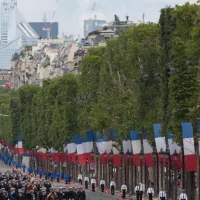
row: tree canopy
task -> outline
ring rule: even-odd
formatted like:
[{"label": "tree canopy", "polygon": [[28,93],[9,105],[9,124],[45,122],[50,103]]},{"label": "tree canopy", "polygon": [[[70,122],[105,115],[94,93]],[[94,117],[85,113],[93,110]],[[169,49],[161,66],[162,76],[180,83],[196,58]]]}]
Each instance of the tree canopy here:
[{"label": "tree canopy", "polygon": [[[129,28],[120,34],[120,36],[108,41],[106,47],[98,47],[89,49],[88,53],[81,62],[81,71],[80,75],[76,75],[68,74],[64,76],[50,80],[46,80],[41,88],[36,86],[29,85],[23,86],[12,96],[12,89],[8,94],[5,92],[0,95],[0,108],[2,112],[9,115],[6,125],[0,126],[0,136],[9,142],[14,143],[16,139],[16,135],[21,134],[24,139],[24,144],[26,148],[33,148],[37,145],[48,148],[52,147],[62,152],[63,146],[74,134],[83,134],[87,131],[104,132],[102,131],[112,132],[113,130],[118,133],[120,139],[129,137],[129,131],[135,129],[139,130],[139,132],[149,132],[149,138],[153,138],[153,123],[164,123],[164,128],[163,135],[167,131],[171,131],[175,134],[178,141],[180,140],[181,130],[180,123],[183,121],[190,121],[196,124],[196,120],[200,115],[199,80],[200,36],[200,7],[196,4],[191,4],[187,3],[182,6],[177,5],[175,8],[168,7],[162,8],[159,23],[150,23],[137,25]],[[6,119],[0,117],[0,123],[3,124]]]}]

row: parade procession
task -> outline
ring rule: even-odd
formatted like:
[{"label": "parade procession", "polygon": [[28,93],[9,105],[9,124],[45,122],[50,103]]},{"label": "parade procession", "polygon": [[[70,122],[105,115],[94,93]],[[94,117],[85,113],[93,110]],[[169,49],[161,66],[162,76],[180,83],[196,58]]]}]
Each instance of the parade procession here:
[{"label": "parade procession", "polygon": [[[154,124],[155,146],[150,145],[147,134],[138,133],[136,130],[130,132],[130,139],[122,140],[122,148],[120,152],[117,143],[117,134],[112,131],[112,137],[92,132],[87,132],[85,138],[79,135],[75,135],[63,148],[63,152],[59,153],[52,148],[47,152],[33,152],[23,148],[22,137],[18,136],[18,143],[13,147],[9,146],[2,140],[0,141],[1,145],[1,159],[6,164],[13,167],[13,173],[6,173],[2,175],[2,183],[7,186],[1,186],[2,194],[12,193],[15,188],[15,195],[29,196],[34,194],[36,199],[49,199],[55,190],[56,195],[55,199],[86,199],[85,189],[91,192],[101,192],[114,197],[116,195],[123,199],[129,198],[130,199],[135,197],[138,200],[145,198],[152,200],[157,197],[161,200],[180,198],[186,200],[188,195],[196,195],[196,191],[198,178],[197,162],[198,158],[196,154],[193,135],[193,128],[190,122],[181,123],[183,136],[183,152],[178,144],[173,141],[173,133],[167,133],[168,138],[166,143],[166,138],[161,136],[162,124]],[[57,188],[51,187],[53,183],[57,183]],[[65,186],[58,189],[60,182]],[[11,184],[17,185],[21,187],[13,188]],[[200,120],[198,120],[196,125],[200,125]],[[31,183],[31,191],[29,189]],[[191,176],[195,177],[193,180]]]}]

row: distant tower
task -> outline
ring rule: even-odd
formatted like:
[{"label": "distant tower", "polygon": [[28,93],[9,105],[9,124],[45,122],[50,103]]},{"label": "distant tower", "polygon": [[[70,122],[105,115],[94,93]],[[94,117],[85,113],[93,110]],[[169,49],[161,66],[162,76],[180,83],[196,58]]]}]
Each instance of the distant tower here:
[{"label": "distant tower", "polygon": [[16,7],[17,7],[17,0],[1,0],[1,24],[0,22],[1,28],[0,26],[1,30],[1,45],[4,45],[8,43],[8,32],[11,24],[12,16]]},{"label": "distant tower", "polygon": [[142,19],[143,24],[145,21],[145,14],[143,12]]}]

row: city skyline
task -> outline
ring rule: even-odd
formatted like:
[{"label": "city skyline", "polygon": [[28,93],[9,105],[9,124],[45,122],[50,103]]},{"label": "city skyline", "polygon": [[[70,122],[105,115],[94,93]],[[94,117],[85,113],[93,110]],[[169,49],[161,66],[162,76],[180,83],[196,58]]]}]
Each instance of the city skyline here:
[{"label": "city skyline", "polygon": [[[60,0],[55,16],[54,21],[59,23],[60,30],[59,31],[61,37],[62,33],[69,34],[73,34],[75,37],[79,35],[83,36],[84,30],[84,20],[94,17],[94,15],[97,15],[97,19],[111,21],[114,19],[114,14],[117,14],[121,20],[125,20],[125,15],[128,14],[131,20],[135,21],[142,20],[142,14],[145,13],[145,21],[150,21],[157,22],[159,18],[159,10],[167,5],[173,6],[177,4],[183,4],[186,2],[194,3],[197,0],[156,0],[152,1],[148,0],[142,0],[138,2],[134,2],[131,0],[82,0]],[[42,21],[45,13],[49,22],[53,19],[51,16],[56,5],[56,0],[36,0],[27,2],[27,0],[18,0],[18,7],[20,11],[25,17],[27,21],[32,22],[37,22]]]}]

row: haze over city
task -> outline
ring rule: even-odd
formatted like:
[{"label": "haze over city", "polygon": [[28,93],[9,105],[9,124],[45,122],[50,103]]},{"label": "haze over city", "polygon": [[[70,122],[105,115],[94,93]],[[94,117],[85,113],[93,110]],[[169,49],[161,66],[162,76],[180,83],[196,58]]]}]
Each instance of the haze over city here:
[{"label": "haze over city", "polygon": [[[145,20],[154,22],[158,21],[160,9],[168,5],[173,6],[177,4],[183,4],[187,2],[193,3],[197,1],[195,0],[142,0],[138,1],[130,0],[60,0],[58,7],[56,12],[54,21],[58,21],[60,28],[60,34],[64,33],[68,34],[72,34],[75,36],[79,35],[83,36],[83,20],[86,19],[93,18],[96,13],[98,19],[103,19],[107,21],[112,21],[114,14],[117,14],[121,20],[125,19],[125,15],[128,13],[130,20],[137,21],[142,19],[142,14],[145,13]],[[21,13],[23,14],[27,21],[41,21],[43,18],[45,12],[48,20],[51,21],[51,16],[56,4],[56,0],[35,0],[33,1],[29,0],[18,0],[18,7]],[[94,9],[94,4],[96,4]]]}]

